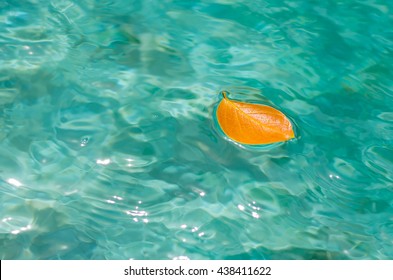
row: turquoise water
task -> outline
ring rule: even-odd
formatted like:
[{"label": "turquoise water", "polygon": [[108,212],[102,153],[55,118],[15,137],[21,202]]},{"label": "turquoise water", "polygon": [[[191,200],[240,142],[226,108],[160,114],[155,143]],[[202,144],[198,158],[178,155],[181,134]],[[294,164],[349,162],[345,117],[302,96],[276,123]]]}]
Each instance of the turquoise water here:
[{"label": "turquoise water", "polygon": [[[0,259],[393,259],[393,4],[389,0],[349,1],[257,1],[253,0],[177,1],[110,1],[27,0],[0,2]],[[234,99],[273,105],[285,113],[294,122],[297,137],[292,141],[259,149],[238,146],[226,139],[217,129],[213,113],[219,99],[219,91],[226,89]]]}]

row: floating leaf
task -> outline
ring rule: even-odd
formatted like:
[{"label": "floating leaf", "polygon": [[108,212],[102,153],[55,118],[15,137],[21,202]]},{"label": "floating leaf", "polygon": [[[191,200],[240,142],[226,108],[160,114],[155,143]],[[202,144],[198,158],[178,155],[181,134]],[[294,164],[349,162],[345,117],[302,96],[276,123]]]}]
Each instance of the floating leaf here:
[{"label": "floating leaf", "polygon": [[234,141],[244,144],[250,144],[254,145],[261,144],[268,144],[285,141],[294,138],[294,132],[290,121],[283,113],[269,106],[242,102],[228,99],[226,92],[222,92],[223,98],[218,106],[216,113],[219,125],[225,134]]}]

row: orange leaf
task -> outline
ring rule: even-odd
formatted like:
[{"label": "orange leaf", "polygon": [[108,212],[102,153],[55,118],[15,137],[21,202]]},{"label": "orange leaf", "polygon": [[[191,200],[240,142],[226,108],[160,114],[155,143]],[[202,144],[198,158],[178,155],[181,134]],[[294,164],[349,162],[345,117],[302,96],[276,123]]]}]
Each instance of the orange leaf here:
[{"label": "orange leaf", "polygon": [[244,144],[267,144],[285,141],[294,138],[294,132],[290,121],[283,113],[269,106],[257,104],[246,103],[228,99],[225,92],[222,92],[224,98],[221,100],[216,112],[219,125],[225,134],[234,141]]}]

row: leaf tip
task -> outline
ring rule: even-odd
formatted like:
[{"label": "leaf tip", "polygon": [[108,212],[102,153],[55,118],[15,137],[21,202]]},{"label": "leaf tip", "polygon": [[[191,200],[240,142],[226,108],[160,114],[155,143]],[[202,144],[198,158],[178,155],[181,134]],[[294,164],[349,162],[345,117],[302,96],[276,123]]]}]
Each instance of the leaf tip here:
[{"label": "leaf tip", "polygon": [[224,90],[225,91],[221,91],[221,94],[224,99],[228,99],[227,96],[228,92]]}]

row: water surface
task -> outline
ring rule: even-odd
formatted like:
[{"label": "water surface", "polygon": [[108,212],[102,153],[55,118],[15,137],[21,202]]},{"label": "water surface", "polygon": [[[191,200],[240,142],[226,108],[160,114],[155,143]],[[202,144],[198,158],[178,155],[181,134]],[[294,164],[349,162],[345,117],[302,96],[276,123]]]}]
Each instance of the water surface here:
[{"label": "water surface", "polygon": [[[0,259],[382,259],[393,259],[393,31],[393,5],[388,0],[350,1],[264,1],[260,0],[170,1],[108,1],[27,0],[0,2]],[[238,146],[222,137],[216,127],[213,112],[223,88],[235,99],[272,105],[290,117],[296,128],[297,138],[293,141],[256,150]]]}]

